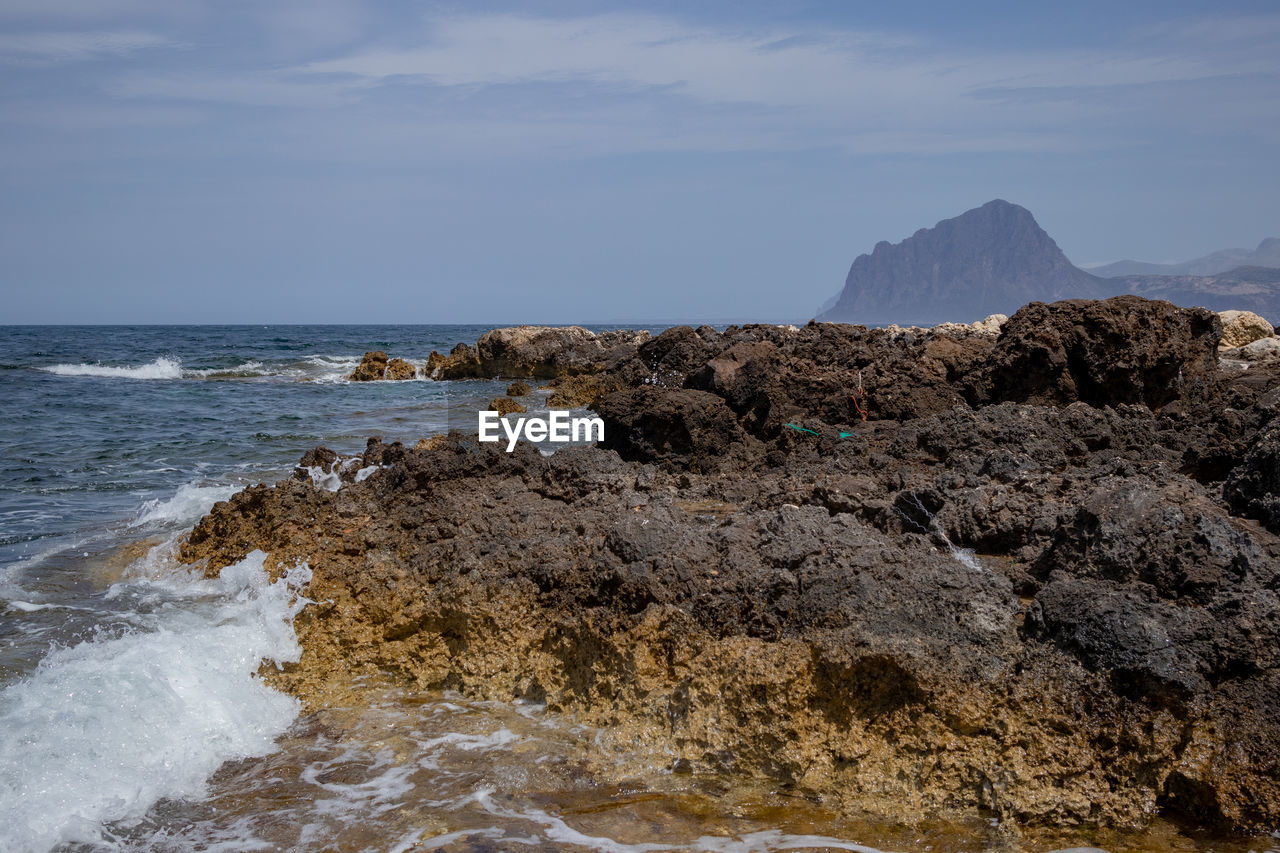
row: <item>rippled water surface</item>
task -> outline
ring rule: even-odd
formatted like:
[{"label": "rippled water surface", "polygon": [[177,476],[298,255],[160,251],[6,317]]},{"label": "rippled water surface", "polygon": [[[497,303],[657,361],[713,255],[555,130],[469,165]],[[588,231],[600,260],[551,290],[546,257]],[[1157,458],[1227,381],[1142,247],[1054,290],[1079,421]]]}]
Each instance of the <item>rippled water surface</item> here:
[{"label": "rippled water surface", "polygon": [[1110,850],[1280,850],[1277,840],[1207,841],[1162,824],[1146,835],[1012,839],[990,824],[905,828],[838,817],[802,793],[736,779],[688,776],[640,763],[602,766],[594,732],[533,705],[482,703],[379,684],[360,684],[350,705],[311,714],[258,678],[259,665],[295,661],[300,652],[291,625],[310,569],[300,564],[271,584],[256,553],[211,581],[188,575],[172,561],[174,543],[210,507],[245,485],[285,477],[303,452],[319,443],[352,455],[373,435],[409,442],[445,429],[451,412],[474,410],[506,387],[501,382],[348,383],[344,378],[369,348],[423,363],[430,352],[473,341],[488,327],[0,327],[0,843],[0,851],[198,850],[489,851],[507,850],[682,851],[883,850],[912,851],[1048,850],[1095,845]]}]

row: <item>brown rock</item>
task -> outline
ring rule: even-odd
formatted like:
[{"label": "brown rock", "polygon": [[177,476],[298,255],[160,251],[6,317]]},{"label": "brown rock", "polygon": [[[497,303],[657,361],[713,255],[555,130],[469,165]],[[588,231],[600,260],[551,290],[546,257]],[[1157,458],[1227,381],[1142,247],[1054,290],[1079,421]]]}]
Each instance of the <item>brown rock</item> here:
[{"label": "brown rock", "polygon": [[497,397],[490,401],[487,407],[488,410],[497,411],[499,415],[504,417],[509,414],[517,414],[526,413],[528,409],[509,397]]},{"label": "brown rock", "polygon": [[[421,441],[422,451],[371,441],[359,464],[387,466],[378,476],[329,493],[304,478],[249,489],[216,507],[190,534],[181,555],[212,573],[259,547],[276,567],[307,559],[315,572],[295,628],[305,652],[297,665],[263,675],[315,705],[361,676],[501,701],[527,697],[603,731],[595,756],[621,777],[678,761],[696,771],[761,775],[848,814],[870,811],[906,821],[995,818],[1004,826],[1139,825],[1162,812],[1199,825],[1270,831],[1280,822],[1280,538],[1237,512],[1280,532],[1280,367],[1263,361],[1229,375],[1216,372],[1217,315],[1133,298],[1027,306],[991,341],[989,327],[882,330],[839,324],[673,329],[590,379],[609,390],[597,402],[607,441],[543,456],[525,442],[510,452],[459,433]],[[476,351],[460,347],[455,364],[483,365]]]},{"label": "brown rock", "polygon": [[478,353],[488,376],[549,377],[564,374],[593,372],[602,368],[605,350],[595,334],[579,326],[555,327],[521,325],[516,327],[495,329],[481,336],[477,344]]},{"label": "brown rock", "polygon": [[475,348],[459,346],[441,367],[440,378],[510,377],[529,378],[549,378],[594,373],[635,353],[637,347],[649,338],[649,333],[620,330],[597,335],[584,328],[576,326],[556,327],[526,325],[491,330],[480,337]]},{"label": "brown rock", "polygon": [[417,370],[414,365],[400,358],[394,358],[389,361],[387,365],[385,379],[400,381],[414,379],[417,375]]},{"label": "brown rock", "polygon": [[[190,534],[182,555],[215,571],[258,547],[271,553],[271,566],[309,559],[315,572],[295,626],[304,652],[298,665],[264,675],[315,705],[360,674],[497,701],[531,697],[585,725],[602,726],[599,761],[621,775],[680,759],[696,771],[759,775],[819,796],[836,811],[877,813],[904,821],[992,816],[1011,826],[1140,825],[1160,809],[1228,827],[1270,827],[1280,818],[1280,604],[1275,597],[1280,540],[1255,526],[1233,523],[1206,490],[1152,453],[1153,417],[1146,407],[1061,409],[1004,403],[872,430],[844,443],[805,436],[781,461],[706,475],[674,464],[667,470],[596,447],[565,449],[546,459],[524,443],[511,453],[455,433],[426,452],[371,445],[363,462],[391,465],[381,476],[332,494],[299,479],[247,490],[215,508]],[[676,451],[723,438],[726,408],[707,392],[651,388],[630,399],[634,411],[609,420],[636,430],[629,450],[673,463]],[[951,552],[952,543],[1001,555],[967,562]],[[601,408],[621,407],[626,398],[611,394]]]},{"label": "brown rock", "polygon": [[351,381],[375,381],[384,379],[388,361],[388,355],[382,351],[370,351],[365,353],[359,366],[347,377]]},{"label": "brown rock", "polygon": [[488,378],[483,368],[475,348],[463,343],[459,343],[451,351],[448,357],[439,366],[435,372],[438,379],[448,379]]},{"label": "brown rock", "polygon": [[514,397],[527,396],[531,391],[530,385],[522,381],[518,381],[509,385],[507,389],[507,396]]},{"label": "brown rock", "polygon": [[550,386],[553,390],[547,401],[548,408],[567,409],[593,406],[602,394],[605,386],[598,375],[579,375],[558,378]]}]

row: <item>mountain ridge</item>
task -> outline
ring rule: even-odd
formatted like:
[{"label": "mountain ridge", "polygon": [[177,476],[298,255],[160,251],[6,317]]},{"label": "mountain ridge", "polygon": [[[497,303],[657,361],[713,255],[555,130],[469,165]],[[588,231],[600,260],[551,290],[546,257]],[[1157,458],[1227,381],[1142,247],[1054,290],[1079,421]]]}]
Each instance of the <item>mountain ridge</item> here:
[{"label": "mountain ridge", "polygon": [[1160,264],[1129,260],[1123,260],[1089,269],[1090,274],[1105,278],[1126,278],[1136,276],[1165,275],[1174,276],[1212,276],[1229,272],[1240,267],[1280,267],[1280,236],[1263,239],[1255,249],[1236,248],[1220,250],[1191,260],[1172,264]]},{"label": "mountain ridge", "polygon": [[[875,325],[901,324],[930,325],[948,321],[971,322],[995,313],[1012,314],[1024,304],[1074,298],[1101,299],[1129,293],[1187,306],[1196,305],[1216,310],[1243,309],[1273,318],[1280,318],[1280,270],[1264,264],[1238,264],[1211,274],[1134,274],[1104,277],[1075,267],[1027,209],[999,198],[893,243],[879,241],[870,253],[859,255],[852,263],[843,288],[819,309],[817,320]],[[1267,238],[1248,257],[1276,258],[1275,267],[1280,267],[1280,238]],[[1180,266],[1221,260],[1235,250],[1225,250]]]}]

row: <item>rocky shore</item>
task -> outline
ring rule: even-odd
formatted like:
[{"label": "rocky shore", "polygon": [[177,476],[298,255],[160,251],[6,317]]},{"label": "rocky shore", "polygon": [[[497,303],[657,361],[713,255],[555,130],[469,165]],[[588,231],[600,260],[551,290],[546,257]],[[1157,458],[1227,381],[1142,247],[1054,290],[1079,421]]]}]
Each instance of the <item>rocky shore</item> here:
[{"label": "rocky shore", "polygon": [[182,545],[182,559],[212,573],[260,548],[275,566],[311,565],[310,605],[297,619],[302,661],[268,677],[317,707],[373,678],[503,700],[530,698],[606,730],[601,749],[682,772],[725,771],[760,776],[819,795],[839,809],[902,821],[985,815],[1011,827],[1086,825],[1140,827],[1157,813],[1226,832],[1280,828],[1280,400],[1280,362],[1220,359],[1224,322],[1215,313],[1132,297],[1028,305],[1007,320],[921,329],[873,329],[841,324],[670,329],[660,335],[499,330],[434,362],[435,375],[552,379],[568,404],[590,403],[605,421],[605,442],[544,456],[527,444],[511,453],[458,432],[410,447],[371,440],[359,463],[344,468],[323,448],[309,452],[302,465],[346,472],[337,492],[315,486],[308,475],[248,489],[213,508]]}]

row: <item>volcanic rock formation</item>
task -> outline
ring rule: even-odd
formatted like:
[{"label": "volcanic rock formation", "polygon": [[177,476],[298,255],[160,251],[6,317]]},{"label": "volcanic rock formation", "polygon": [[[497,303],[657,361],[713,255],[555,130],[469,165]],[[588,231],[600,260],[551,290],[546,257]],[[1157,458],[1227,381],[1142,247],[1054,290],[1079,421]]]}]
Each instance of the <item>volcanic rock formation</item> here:
[{"label": "volcanic rock formation", "polygon": [[[547,458],[525,443],[510,453],[454,432],[408,448],[374,440],[334,493],[301,478],[248,489],[216,507],[187,537],[181,556],[211,574],[260,547],[277,567],[307,560],[314,573],[296,628],[304,650],[300,663],[263,675],[317,706],[366,679],[457,690],[477,698],[534,700],[601,728],[600,749],[627,762],[757,775],[823,798],[835,808],[903,820],[982,815],[1010,826],[1140,825],[1159,812],[1229,829],[1280,827],[1280,365],[1219,371],[1215,356],[1222,326],[1211,312],[1128,298],[1027,305],[994,335],[974,327],[895,331],[834,324],[667,329],[591,378],[606,427],[603,445],[566,448]],[[353,471],[384,466],[359,483]]]}]

